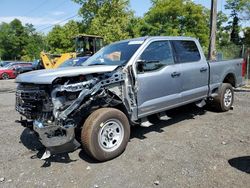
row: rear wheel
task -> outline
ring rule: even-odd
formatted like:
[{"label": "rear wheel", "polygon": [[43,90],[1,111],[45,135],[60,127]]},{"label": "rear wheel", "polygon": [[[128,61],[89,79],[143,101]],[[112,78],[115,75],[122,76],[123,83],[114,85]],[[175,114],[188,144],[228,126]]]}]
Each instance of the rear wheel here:
[{"label": "rear wheel", "polygon": [[234,100],[234,91],[232,85],[227,83],[223,83],[221,86],[221,88],[219,90],[218,96],[214,98],[214,105],[217,110],[223,112],[230,110],[231,106],[232,107]]},{"label": "rear wheel", "polygon": [[116,157],[120,155],[125,149],[129,140],[130,134],[130,129],[129,122],[125,114],[119,110],[112,108],[103,108],[95,111],[87,118],[83,126],[81,134],[81,139],[83,147],[88,154],[94,158],[100,161],[106,161]]},{"label": "rear wheel", "polygon": [[3,73],[2,75],[2,79],[5,80],[9,79],[9,75],[7,73]]}]

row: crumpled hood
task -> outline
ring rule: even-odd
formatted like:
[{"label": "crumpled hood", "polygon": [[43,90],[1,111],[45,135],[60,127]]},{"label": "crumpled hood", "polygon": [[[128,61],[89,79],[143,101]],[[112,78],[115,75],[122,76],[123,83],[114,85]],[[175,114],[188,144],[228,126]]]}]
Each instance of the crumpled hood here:
[{"label": "crumpled hood", "polygon": [[116,65],[112,66],[102,65],[99,65],[95,66],[90,66],[72,67],[53,69],[47,69],[35,71],[32,71],[27,73],[21,74],[16,78],[16,82],[19,83],[24,83],[43,84],[51,84],[56,78],[63,77],[68,77],[81,75],[85,75],[93,73],[100,73],[111,72],[115,70],[118,66]]}]

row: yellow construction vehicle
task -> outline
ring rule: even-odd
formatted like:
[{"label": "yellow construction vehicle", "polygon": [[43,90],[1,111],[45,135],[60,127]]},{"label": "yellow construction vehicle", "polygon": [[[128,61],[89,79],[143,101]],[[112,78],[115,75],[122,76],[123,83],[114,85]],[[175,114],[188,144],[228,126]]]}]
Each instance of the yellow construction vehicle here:
[{"label": "yellow construction vehicle", "polygon": [[49,69],[56,68],[61,64],[68,59],[73,58],[77,57],[76,56],[76,53],[64,53],[59,55],[55,55],[46,53],[43,51],[40,53],[40,57],[42,61],[43,66],[45,69]]},{"label": "yellow construction vehicle", "polygon": [[41,62],[43,67],[46,69],[58,68],[62,63],[71,58],[82,57],[86,56],[90,56],[97,52],[97,51],[103,47],[103,38],[99,36],[82,34],[80,34],[72,38],[75,40],[75,52],[65,53],[57,55],[46,53],[43,50],[40,54]]}]

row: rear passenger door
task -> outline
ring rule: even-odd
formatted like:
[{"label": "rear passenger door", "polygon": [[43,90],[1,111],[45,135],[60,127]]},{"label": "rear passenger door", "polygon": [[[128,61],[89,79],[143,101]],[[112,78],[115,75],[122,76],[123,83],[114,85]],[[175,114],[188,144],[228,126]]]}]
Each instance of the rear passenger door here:
[{"label": "rear passenger door", "polygon": [[168,108],[180,104],[180,97],[181,81],[180,76],[179,65],[174,64],[174,59],[170,42],[162,40],[164,41],[154,41],[149,44],[142,53],[136,63],[137,75],[137,91],[138,113],[138,118],[144,117],[151,114],[156,113]]},{"label": "rear passenger door", "polygon": [[181,102],[184,103],[192,102],[198,100],[207,96],[208,91],[209,69],[207,62],[204,57],[203,55],[202,57],[195,41],[189,40],[175,40],[171,42],[173,46],[175,51],[176,59],[181,69]]}]

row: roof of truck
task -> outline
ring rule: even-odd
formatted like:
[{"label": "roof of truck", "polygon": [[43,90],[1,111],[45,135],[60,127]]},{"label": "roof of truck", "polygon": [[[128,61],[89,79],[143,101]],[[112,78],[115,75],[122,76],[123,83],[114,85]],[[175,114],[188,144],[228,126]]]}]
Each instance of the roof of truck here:
[{"label": "roof of truck", "polygon": [[192,37],[176,36],[144,36],[146,37],[142,37],[136,38],[128,39],[116,42],[116,43],[125,42],[138,41],[153,40],[197,40],[197,39]]},{"label": "roof of truck", "polygon": [[74,38],[85,37],[96,38],[101,38],[101,39],[104,37],[95,35],[83,34],[79,34],[73,37]]}]

